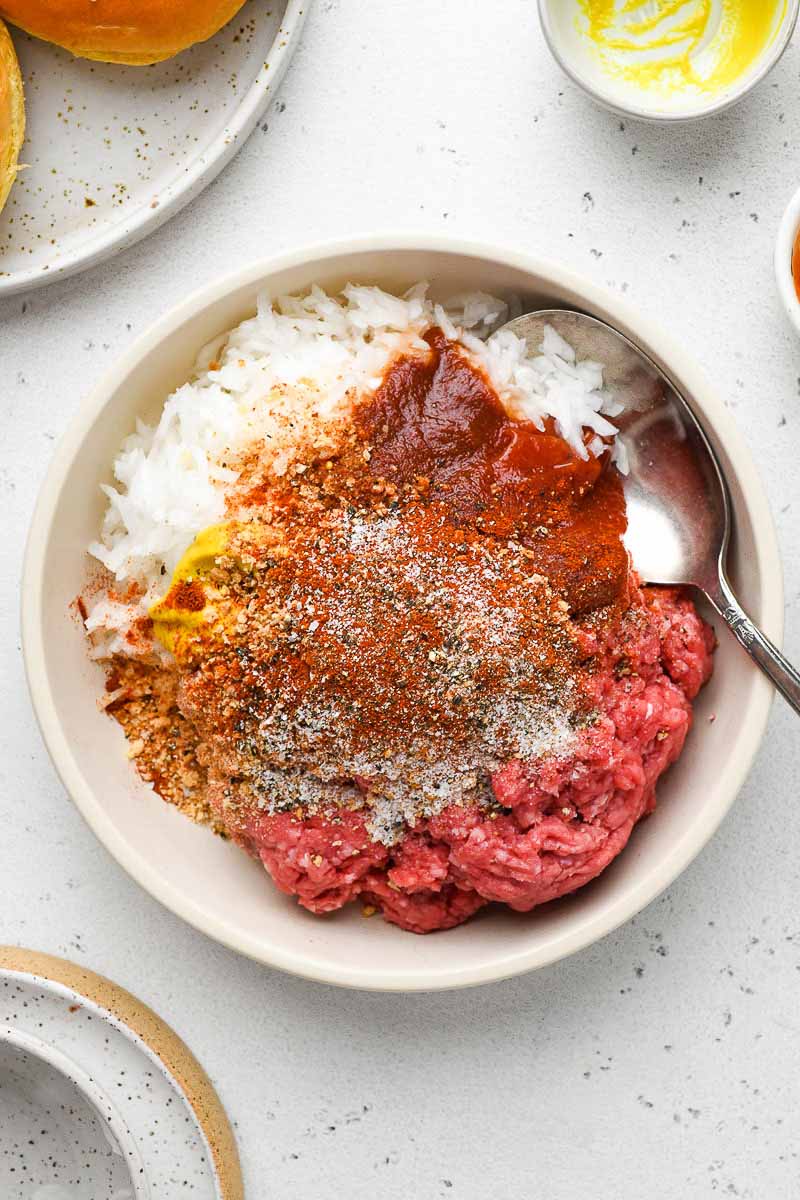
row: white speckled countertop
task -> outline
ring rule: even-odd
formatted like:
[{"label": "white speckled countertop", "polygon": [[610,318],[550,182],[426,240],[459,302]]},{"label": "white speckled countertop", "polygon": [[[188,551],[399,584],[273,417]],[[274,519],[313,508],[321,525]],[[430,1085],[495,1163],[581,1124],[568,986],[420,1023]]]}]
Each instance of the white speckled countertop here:
[{"label": "white speckled countertop", "polygon": [[92,273],[0,304],[0,506],[0,676],[2,680],[0,893],[3,939],[64,955],[106,973],[150,1003],[184,1036],[210,1072],[238,1130],[249,1197],[456,1200],[499,1200],[731,1196],[776,1199],[798,1194],[800,1111],[796,1105],[800,968],[800,824],[796,815],[798,724],[776,703],[766,743],[735,809],[709,848],[658,903],[593,949],[538,974],[472,992],[410,997],[349,994],[271,973],[217,946],[163,910],[124,875],[73,811],[48,761],[29,707],[19,647],[17,586],[26,527],[53,445],[86,391],[152,319],[201,283],[257,256],[318,238],[384,227],[446,231],[512,243],[563,260],[666,323],[712,374],[761,465],[777,522],[786,568],[789,652],[800,660],[800,345],[785,320],[774,289],[771,254],[780,213],[800,181],[799,41],[757,93],[717,120],[670,131],[626,123],[595,108],[561,77],[542,43],[533,0],[317,1],[278,102],[236,161],[208,191],[149,240]]}]

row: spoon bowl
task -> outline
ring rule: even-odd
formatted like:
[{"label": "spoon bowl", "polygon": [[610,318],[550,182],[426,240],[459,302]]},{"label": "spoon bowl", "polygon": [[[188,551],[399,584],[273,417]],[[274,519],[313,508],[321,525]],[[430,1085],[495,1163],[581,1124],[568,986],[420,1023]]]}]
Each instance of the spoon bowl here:
[{"label": "spoon bowl", "polygon": [[604,385],[625,408],[616,422],[623,448],[624,482],[628,526],[624,540],[637,573],[649,584],[692,586],[701,590],[747,651],[798,713],[800,709],[800,675],[754,624],[737,602],[727,575],[726,562],[733,530],[729,490],[720,461],[691,407],[656,364],[629,339],[599,319],[571,310],[549,309],[522,315],[503,327],[525,341],[530,352],[536,353],[543,342],[545,327],[550,326],[573,347],[578,361],[591,360],[603,366]]}]

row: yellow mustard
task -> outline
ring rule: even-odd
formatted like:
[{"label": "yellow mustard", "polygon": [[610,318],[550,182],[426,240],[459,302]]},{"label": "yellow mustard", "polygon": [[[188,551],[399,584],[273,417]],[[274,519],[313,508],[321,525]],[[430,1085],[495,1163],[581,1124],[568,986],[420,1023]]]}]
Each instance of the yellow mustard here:
[{"label": "yellow mustard", "polygon": [[206,638],[210,640],[219,630],[219,621],[223,619],[218,596],[208,578],[218,558],[226,553],[236,526],[231,521],[207,527],[197,536],[181,558],[175,570],[167,594],[151,606],[149,614],[153,622],[153,632],[164,647],[180,658],[190,653],[193,645],[197,647]]},{"label": "yellow mustard", "polygon": [[750,70],[775,38],[786,10],[786,0],[578,0],[584,15],[579,28],[592,41],[607,72],[639,86],[675,91],[689,87],[712,93],[724,91]]}]

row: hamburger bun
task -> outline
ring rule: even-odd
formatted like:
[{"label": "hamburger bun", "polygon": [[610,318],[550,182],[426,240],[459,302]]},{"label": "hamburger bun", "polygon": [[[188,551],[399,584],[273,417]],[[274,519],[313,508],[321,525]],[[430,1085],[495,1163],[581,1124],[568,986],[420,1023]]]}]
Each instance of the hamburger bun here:
[{"label": "hamburger bun", "polygon": [[242,6],[244,0],[0,0],[0,16],[34,36],[59,45],[79,57],[122,64],[145,65],[165,60],[194,44],[212,36],[229,21]]},{"label": "hamburger bun", "polygon": [[18,156],[24,139],[25,119],[22,77],[14,47],[6,27],[0,20],[0,210],[4,204],[16,177]]}]

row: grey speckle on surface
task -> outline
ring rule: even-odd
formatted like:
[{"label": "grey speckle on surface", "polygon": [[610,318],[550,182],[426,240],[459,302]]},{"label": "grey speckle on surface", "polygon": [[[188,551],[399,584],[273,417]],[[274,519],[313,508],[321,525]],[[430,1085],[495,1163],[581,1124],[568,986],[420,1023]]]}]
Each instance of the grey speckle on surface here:
[{"label": "grey speckle on surface", "polygon": [[3,537],[0,541],[0,667],[6,704],[2,726],[0,887],[5,939],[75,957],[133,989],[178,1029],[207,1067],[238,1130],[249,1196],[305,1200],[321,1191],[358,1200],[424,1198],[525,1200],[537,1190],[549,1200],[732,1196],[753,1200],[796,1195],[800,1114],[797,1104],[800,824],[797,820],[798,725],[777,703],[762,754],[730,817],[700,859],[638,919],[574,959],[525,978],[468,993],[406,998],[345,993],[284,977],[231,954],[178,921],[136,887],[109,858],[66,799],[41,743],[27,699],[19,650],[17,582],[27,524],[52,447],[41,431],[61,432],[90,388],[152,319],[213,278],[260,257],[309,241],[376,229],[437,230],[509,244],[559,260],[614,290],[668,330],[707,370],[753,449],[776,516],[786,571],[790,654],[800,660],[800,473],[798,469],[800,347],[774,291],[771,257],[779,216],[799,182],[800,109],[795,102],[800,46],[796,41],[766,85],[721,118],[669,131],[618,119],[594,107],[562,77],[546,51],[529,0],[487,6],[478,0],[383,3],[315,5],[265,133],[252,138],[210,189],[149,240],[82,277],[0,306]]}]

